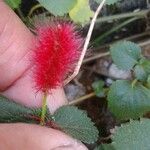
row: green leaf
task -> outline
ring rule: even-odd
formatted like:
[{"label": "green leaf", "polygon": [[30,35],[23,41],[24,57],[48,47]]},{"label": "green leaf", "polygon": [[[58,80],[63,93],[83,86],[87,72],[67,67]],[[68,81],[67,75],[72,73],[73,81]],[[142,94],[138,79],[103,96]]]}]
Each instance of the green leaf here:
[{"label": "green leaf", "polygon": [[97,97],[104,97],[105,95],[104,88],[103,90],[104,84],[105,83],[101,80],[99,81],[95,81],[92,85],[92,86]]},{"label": "green leaf", "polygon": [[38,0],[41,4],[42,5],[49,11],[56,16],[62,16],[67,13],[76,5],[77,1],[78,0]]},{"label": "green leaf", "polygon": [[138,118],[144,114],[148,111],[150,111],[150,90],[145,87],[139,83],[137,83],[133,86],[130,82],[130,81],[123,80],[119,80],[115,82],[112,85],[108,94],[108,106],[111,111],[118,119],[123,120],[129,119],[131,118],[135,119]]},{"label": "green leaf", "polygon": [[[106,0],[105,4],[106,3],[108,5],[114,4],[115,3],[119,1],[120,0]],[[101,0],[94,0],[98,3],[101,3],[103,1]]]},{"label": "green leaf", "polygon": [[139,58],[140,60],[141,54],[141,48],[136,44],[132,42],[127,41],[123,41],[121,42],[117,42],[117,43],[112,45],[110,48],[111,55],[114,62],[116,64],[119,69],[128,70],[129,70],[133,68],[136,63],[137,65]]},{"label": "green leaf", "polygon": [[29,122],[31,121],[27,119],[27,116],[31,115],[32,113],[33,115],[33,110],[29,108],[23,106],[7,99],[7,98],[0,96],[0,122],[4,123],[9,122]]},{"label": "green leaf", "polygon": [[6,3],[13,9],[14,9],[18,8],[21,3],[21,0],[5,0]]},{"label": "green leaf", "polygon": [[150,148],[150,141],[149,143],[150,135],[150,120],[148,119],[142,119],[139,121],[132,121],[132,120],[128,123],[121,125],[121,127],[116,128],[116,130],[113,136],[112,140],[113,140],[112,144],[115,149],[116,150],[149,150]]},{"label": "green leaf", "polygon": [[135,66],[134,71],[135,75],[137,79],[142,81],[146,81],[148,77],[150,74],[150,61],[144,58],[140,60],[139,64]]},{"label": "green leaf", "polygon": [[77,4],[75,6],[69,13],[69,14],[71,18],[74,22],[84,24],[89,21],[92,16],[93,18],[93,13],[94,15],[93,11],[91,11],[89,4],[89,0],[77,0]]},{"label": "green leaf", "polygon": [[87,143],[94,143],[98,138],[98,131],[89,117],[87,117],[87,115],[85,111],[80,110],[76,107],[72,106],[64,106],[60,108],[54,113],[54,114],[53,118],[56,123],[64,132],[81,141]]},{"label": "green leaf", "polygon": [[135,76],[138,80],[145,81],[147,78],[147,74],[144,69],[143,66],[139,65],[136,65],[134,69]]}]

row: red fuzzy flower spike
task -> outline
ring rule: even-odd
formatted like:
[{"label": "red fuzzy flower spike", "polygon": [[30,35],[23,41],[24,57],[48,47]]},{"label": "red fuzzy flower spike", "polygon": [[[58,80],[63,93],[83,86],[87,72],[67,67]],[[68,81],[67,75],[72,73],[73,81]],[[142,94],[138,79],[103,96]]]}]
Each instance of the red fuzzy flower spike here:
[{"label": "red fuzzy flower spike", "polygon": [[33,63],[35,64],[34,71],[34,77],[36,84],[37,90],[48,91],[49,89],[53,89],[59,86],[62,86],[64,80],[71,71],[73,71],[76,62],[78,61],[80,54],[83,42],[82,38],[81,37],[76,30],[74,25],[72,23],[65,21],[52,21],[50,22],[38,27],[37,32],[37,40],[36,40],[33,58]]}]

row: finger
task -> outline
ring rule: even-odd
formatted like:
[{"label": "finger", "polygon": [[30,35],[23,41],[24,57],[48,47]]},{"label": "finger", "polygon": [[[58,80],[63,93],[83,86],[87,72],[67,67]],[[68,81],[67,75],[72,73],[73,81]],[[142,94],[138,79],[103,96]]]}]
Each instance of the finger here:
[{"label": "finger", "polygon": [[0,79],[1,77],[0,84],[0,90],[4,90],[19,78],[25,71],[29,66],[29,65],[26,60],[27,59],[27,55],[30,53],[31,49],[30,49],[32,42],[33,36],[32,34],[25,26],[12,10],[2,1],[0,1],[0,11],[1,9],[0,18],[1,18],[0,25]]},{"label": "finger", "polygon": [[[10,99],[15,100],[13,101],[18,102],[28,107],[39,107],[42,105],[42,101],[43,93],[40,92],[35,89],[34,81],[33,80],[32,75],[32,71],[28,71],[28,72],[24,74],[24,76],[15,82],[10,88],[3,92],[1,94],[5,96]],[[63,105],[68,103],[67,102],[64,92],[65,91],[61,88],[56,88],[58,89],[52,89],[49,94],[47,98],[47,104],[51,113],[52,113],[57,109]]]},{"label": "finger", "polygon": [[87,150],[87,148],[77,141],[78,140],[73,139],[61,132],[50,128],[41,127],[36,125],[20,124],[0,124],[0,149],[9,150],[17,150],[15,149],[22,150],[28,150],[26,149],[39,150]]},{"label": "finger", "polygon": [[[0,17],[2,18],[0,24],[0,79],[1,77],[0,84],[0,90],[2,91],[1,94],[17,102],[19,102],[25,105],[26,106],[34,107],[41,106],[42,97],[41,93],[34,90],[34,83],[32,77],[32,72],[30,71],[29,60],[29,56],[31,51],[33,35],[31,33],[20,20],[13,11],[9,9],[9,8],[4,2],[0,1],[0,11],[1,9]],[[52,112],[53,112],[59,107],[65,104],[66,102],[65,94],[64,94],[63,90],[59,88],[60,89],[52,90],[50,95],[48,97],[48,105],[51,111]]]}]

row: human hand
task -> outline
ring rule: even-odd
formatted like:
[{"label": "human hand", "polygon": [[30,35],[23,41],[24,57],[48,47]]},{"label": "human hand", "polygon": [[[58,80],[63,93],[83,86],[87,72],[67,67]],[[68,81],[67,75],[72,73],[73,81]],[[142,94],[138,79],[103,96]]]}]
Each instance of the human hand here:
[{"label": "human hand", "polygon": [[[0,1],[0,11],[1,9],[0,18],[1,18],[0,25],[0,79],[1,77],[0,84],[0,88],[1,94],[15,101],[30,107],[37,107],[41,105],[42,94],[34,92],[34,84],[31,77],[31,69],[32,67],[29,62],[29,57],[31,52],[32,40],[34,36],[25,26],[21,21],[9,7],[2,1]],[[77,141],[62,133],[53,129],[42,127],[36,125],[18,124],[0,124],[0,149],[9,150],[9,149],[14,150],[32,149],[32,150],[36,149],[41,150],[50,150],[54,149],[57,150],[61,149],[70,150],[75,149],[82,150],[87,149],[83,145],[78,143]],[[61,106],[66,103],[65,95],[62,89],[52,90],[52,94],[48,96],[48,106],[52,113]]]}]

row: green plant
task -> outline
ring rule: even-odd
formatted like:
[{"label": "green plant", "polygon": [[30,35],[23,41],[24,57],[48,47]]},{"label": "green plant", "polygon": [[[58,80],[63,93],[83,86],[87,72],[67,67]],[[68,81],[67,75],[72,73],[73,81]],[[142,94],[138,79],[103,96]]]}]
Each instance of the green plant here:
[{"label": "green plant", "polygon": [[149,140],[149,136],[150,120],[148,119],[141,119],[138,121],[130,120],[130,122],[125,124],[122,124],[121,127],[117,127],[115,130],[115,132],[112,137],[112,141],[114,141],[110,144],[104,144],[94,149],[97,150],[149,150],[150,145]]},{"label": "green plant", "polygon": [[[150,121],[141,117],[150,110],[150,60],[144,57],[141,52],[141,48],[136,44],[132,42],[126,41],[122,41],[111,45],[110,50],[111,57],[118,68],[123,70],[127,70],[131,72],[132,76],[131,80],[119,80],[115,81],[110,87],[104,89],[104,81],[99,81],[92,84],[96,96],[101,97],[107,97],[108,103],[108,109],[114,114],[118,121],[130,121],[126,124],[122,123],[121,127],[117,127],[112,134],[112,143],[108,144],[103,144],[96,148],[96,150],[125,150],[129,149],[136,150],[148,150],[150,146],[148,141]],[[45,7],[48,13],[52,14],[56,17],[64,17],[68,18],[77,24],[84,25],[89,22],[91,17],[95,18],[92,20],[91,27],[84,46],[84,52],[79,62],[79,67],[77,64],[77,73],[80,67],[85,53],[88,46],[94,25],[97,16],[99,11],[97,11],[95,16],[89,5],[89,0],[62,0],[61,2],[57,0],[38,0],[39,2],[38,6],[34,6],[30,14],[25,18],[21,12],[19,6],[22,0],[5,0],[12,9],[17,9],[18,13],[24,22],[28,24],[28,19],[32,19],[32,12],[36,9],[40,7]],[[85,143],[94,143],[98,138],[98,131],[91,120],[87,115],[85,111],[80,110],[76,107],[72,106],[63,106],[56,111],[53,115],[49,113],[48,109],[44,110],[45,126],[51,127],[60,130]],[[31,109],[18,104],[14,103],[3,97],[0,97],[0,123],[21,122],[40,124],[41,118],[42,109]],[[137,19],[138,18],[131,18],[121,24],[117,27],[109,31],[100,37],[100,41],[104,37],[117,30],[123,26]],[[113,4],[119,0],[106,0],[106,4],[109,5]],[[102,0],[94,0],[98,3],[102,3]],[[101,11],[102,5],[99,10]],[[46,105],[43,106],[46,108]]]},{"label": "green plant", "polygon": [[147,88],[147,82],[149,75],[150,68],[149,67],[150,61],[142,56],[140,47],[134,43],[127,41],[123,41],[115,44],[111,46],[110,51],[112,58],[114,62],[118,67],[119,68],[125,70],[129,70],[131,71],[133,75],[131,80],[130,81],[124,80],[119,80],[114,82],[110,88],[110,90],[108,94],[108,106],[118,119],[124,120],[127,119],[136,119],[140,117],[145,113],[149,111],[150,109],[150,90],[148,86]]},{"label": "green plant", "polygon": [[[60,108],[52,115],[50,114],[48,110],[47,111],[45,119],[45,126],[60,130],[81,141],[87,143],[93,143],[97,140],[98,136],[98,131],[89,117],[88,117],[86,112],[78,109],[77,107],[71,106],[64,106]],[[41,120],[41,111],[43,110],[36,108],[34,109],[28,108],[24,106],[11,101],[6,98],[1,96],[0,99],[0,123],[12,123],[23,122],[30,123],[39,124]]]},{"label": "green plant", "polygon": [[[51,75],[53,74],[56,67],[58,68],[59,64],[63,64],[63,66],[65,61],[67,67],[60,67],[60,80],[62,79],[62,75],[66,75],[66,72],[63,73],[61,72],[64,68],[66,71],[70,70],[71,62],[74,54],[79,47],[79,43],[82,41],[76,37],[79,37],[78,33],[71,33],[74,29],[74,25],[68,22],[64,23],[64,20],[59,22],[55,22],[57,23],[52,26],[46,26],[49,32],[53,31],[56,38],[52,38],[50,45],[50,47],[57,42],[53,40],[58,38],[57,44],[53,51],[48,45],[44,48],[45,43],[49,41],[50,38],[48,36],[45,40],[45,33],[43,37],[43,30],[42,33],[41,38],[43,38],[42,43],[42,47],[36,48],[41,51],[35,55],[34,64],[38,64],[36,69],[43,69],[38,72],[41,76],[41,80],[37,80],[38,85],[44,86],[44,89],[40,89],[41,92],[43,92],[43,104],[41,109],[31,109],[12,102],[3,97],[0,97],[0,103],[1,111],[0,122],[5,123],[15,122],[19,122],[34,123],[39,124],[63,131],[68,134],[69,134],[73,137],[78,139],[83,142],[88,143],[94,143],[98,138],[98,131],[94,124],[84,111],[79,110],[77,107],[71,106],[64,106],[60,108],[52,115],[51,115],[46,106],[47,94],[51,88],[55,88],[50,80]],[[48,1],[39,0],[40,4],[44,6],[47,10],[55,16],[63,16],[67,14],[71,17],[69,18],[75,22],[75,23],[84,24],[95,14],[90,8],[88,0],[76,0],[72,1],[64,0],[61,5],[59,1]],[[50,67],[49,58],[46,57],[52,55],[47,55],[47,52],[43,53],[43,49],[45,49],[48,51],[52,50],[51,52],[53,53],[58,49],[60,53],[58,53],[58,57],[62,62],[57,64],[54,68],[53,73],[51,70],[51,66],[49,71],[45,70]],[[105,1],[104,0],[100,6],[97,11],[91,24],[90,31],[84,47],[82,56],[80,62],[82,63],[83,58],[87,49],[92,32],[94,25],[96,19],[99,11],[101,10],[103,5]],[[29,17],[25,18],[20,10],[21,0],[19,1],[7,0],[6,3],[13,9],[17,9],[18,13],[23,21],[28,25],[28,18]],[[73,40],[72,47],[68,47],[70,43],[66,41],[66,48],[64,45],[64,38],[69,40]],[[46,77],[46,83],[43,83],[43,78],[47,75],[46,72],[50,72],[49,77]],[[64,53],[64,50],[69,50],[73,53],[66,55],[66,52]],[[61,58],[59,54],[64,54],[64,58],[66,57],[66,60]],[[55,85],[57,87],[59,82],[56,78]],[[63,29],[58,23],[62,23]],[[50,82],[49,87],[47,87],[49,80]],[[75,38],[70,38],[71,34]],[[48,61],[44,65],[41,63]],[[68,30],[69,28],[71,32],[69,34]],[[54,54],[55,60],[57,56]],[[80,16],[81,13],[85,15]],[[75,51],[73,52],[73,45]],[[45,65],[46,64],[49,66],[45,67]],[[60,33],[56,34],[56,31]],[[34,77],[37,76],[37,72]],[[62,38],[59,40],[60,36]],[[57,73],[54,77],[55,79]],[[37,78],[39,79],[39,74]],[[53,77],[51,78],[53,81]]]},{"label": "green plant", "polygon": [[[112,143],[107,145],[105,144],[100,146],[95,149],[97,150],[123,150],[130,149],[134,150],[138,149],[139,150],[144,150],[142,149],[148,150],[150,146],[147,140],[147,136],[146,134],[150,132],[145,130],[149,127],[148,123],[150,123],[149,119],[141,119],[146,113],[150,111],[150,89],[149,85],[150,67],[150,61],[143,56],[141,52],[141,48],[136,44],[132,42],[126,41],[120,41],[110,46],[110,53],[113,60],[116,65],[119,69],[126,70],[130,70],[132,77],[130,80],[118,80],[113,82],[111,86],[107,89],[108,91],[107,96],[108,104],[108,108],[115,116],[117,120],[121,122],[131,120],[130,122],[126,124],[122,123],[121,127],[117,127],[114,131],[112,135]],[[105,88],[103,87],[97,88],[93,87],[97,96],[99,96]],[[133,121],[130,119],[140,119],[139,121]],[[98,86],[98,82],[93,84]]]}]

